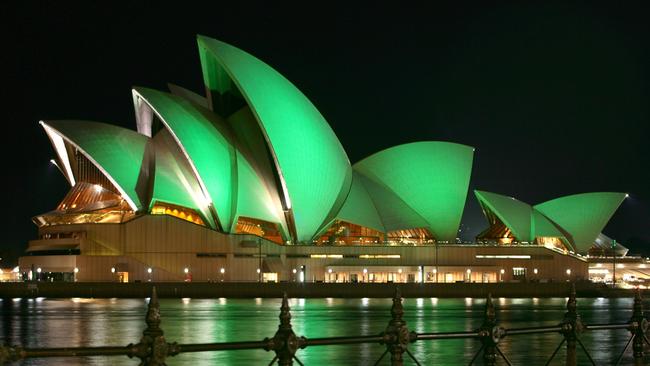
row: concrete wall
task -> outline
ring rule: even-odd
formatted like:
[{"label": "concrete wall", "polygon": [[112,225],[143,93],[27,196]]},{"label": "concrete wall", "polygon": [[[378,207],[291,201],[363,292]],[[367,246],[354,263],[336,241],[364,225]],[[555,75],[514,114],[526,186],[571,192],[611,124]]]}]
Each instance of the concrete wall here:
[{"label": "concrete wall", "polygon": [[[406,281],[407,274],[415,275],[421,265],[429,275],[437,268],[439,282],[446,280],[478,282],[512,281],[514,267],[526,268],[528,280],[544,280],[562,281],[588,278],[588,263],[583,259],[567,255],[539,246],[500,247],[472,245],[439,245],[437,251],[435,245],[417,246],[361,245],[353,246],[279,245],[251,235],[227,235],[166,215],[145,215],[123,224],[91,224],[67,225],[41,228],[41,233],[79,232],[80,239],[80,256],[25,256],[20,259],[21,272],[29,271],[34,266],[47,271],[72,272],[75,267],[79,270],[76,276],[77,281],[116,281],[116,275],[111,272],[111,268],[128,271],[128,281],[184,281],[190,278],[194,281],[258,281],[261,252],[263,270],[277,273],[279,281],[295,281],[299,277],[291,271],[306,267],[305,281],[331,281],[330,269],[348,279],[353,274],[367,281],[372,273],[383,274],[402,272],[399,282]],[[476,258],[480,256],[527,255],[530,259]],[[372,259],[359,258],[360,255],[400,255],[399,259],[382,258]],[[337,255],[343,258],[313,258],[312,255]],[[362,278],[365,267],[369,277]],[[41,247],[45,239],[37,242]],[[151,275],[146,271],[152,267]],[[183,272],[186,267],[190,274]],[[469,279],[465,273],[469,269]]]}]

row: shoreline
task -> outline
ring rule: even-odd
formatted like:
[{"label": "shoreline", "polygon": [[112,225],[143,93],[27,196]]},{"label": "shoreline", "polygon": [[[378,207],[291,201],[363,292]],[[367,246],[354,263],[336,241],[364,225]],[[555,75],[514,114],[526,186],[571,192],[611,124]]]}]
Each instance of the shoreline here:
[{"label": "shoreline", "polygon": [[[442,284],[428,283],[424,284],[412,283],[293,283],[221,282],[217,283],[199,282],[180,283],[176,282],[120,283],[79,282],[75,283],[65,282],[50,283],[44,282],[0,282],[0,298],[34,298],[38,297],[57,298],[142,298],[149,297],[154,285],[160,298],[280,298],[286,292],[290,298],[392,298],[398,286],[403,298],[486,298],[489,292],[494,297],[517,298],[544,298],[569,296],[571,283],[450,283]],[[612,289],[600,284],[579,281],[576,285],[577,297],[605,297],[610,298],[634,296],[634,289]]]}]

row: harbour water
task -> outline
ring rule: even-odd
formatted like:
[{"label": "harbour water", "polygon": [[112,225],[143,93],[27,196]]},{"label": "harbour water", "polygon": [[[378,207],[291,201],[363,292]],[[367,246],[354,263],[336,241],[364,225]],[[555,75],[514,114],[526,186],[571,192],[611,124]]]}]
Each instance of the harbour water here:
[{"label": "harbour water", "polygon": [[[143,329],[147,303],[146,299],[58,299],[1,299],[0,342],[28,347],[102,346],[112,345],[121,346],[138,342]],[[164,299],[160,300],[163,330],[168,341],[183,343],[199,343],[260,340],[273,335],[277,329],[280,299]],[[390,318],[391,299],[294,299],[290,301],[294,331],[309,338],[377,334],[384,330]],[[453,299],[419,298],[404,300],[405,317],[410,329],[421,332],[471,331],[482,324],[485,299]],[[498,323],[505,328],[558,325],[566,310],[566,298],[515,299],[495,298]],[[315,347],[297,351],[297,356],[306,365],[373,365],[385,349],[379,344]],[[558,333],[507,337],[498,345],[514,365],[543,365],[563,338]],[[446,340],[442,341],[418,341],[409,348],[422,364],[466,365],[481,346],[477,340]],[[260,351],[236,351],[184,354],[168,359],[168,365],[267,365],[274,356],[271,352]],[[632,298],[579,298],[578,310],[585,323],[627,322],[631,316]],[[584,332],[581,339],[598,365],[613,364],[631,335],[624,330]],[[138,360],[119,357],[57,358],[24,361],[21,365],[138,365]],[[563,347],[552,365],[563,365],[565,354]],[[588,359],[579,351],[579,365],[589,365]],[[632,364],[631,354],[629,350],[621,365]],[[647,309],[650,305],[647,300],[644,305]]]}]

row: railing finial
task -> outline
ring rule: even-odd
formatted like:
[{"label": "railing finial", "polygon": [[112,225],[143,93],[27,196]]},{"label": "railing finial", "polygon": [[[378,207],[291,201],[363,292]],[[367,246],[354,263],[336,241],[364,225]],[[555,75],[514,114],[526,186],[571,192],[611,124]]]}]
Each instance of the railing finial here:
[{"label": "railing finial", "polygon": [[567,311],[561,324],[562,330],[566,343],[566,365],[573,366],[577,364],[577,357],[576,348],[578,341],[578,335],[584,330],[584,326],[581,320],[580,316],[577,312],[577,299],[575,283],[571,282],[569,297],[566,304]]},{"label": "railing finial", "polygon": [[497,357],[497,345],[500,340],[505,334],[505,330],[497,325],[496,318],[496,313],[491,293],[488,293],[486,300],[483,323],[478,331],[483,347],[483,364],[490,366],[495,365]]},{"label": "railing finial", "polygon": [[644,343],[648,327],[648,322],[644,315],[643,298],[642,299],[641,289],[637,287],[635,293],[632,316],[630,320],[630,330],[633,337],[632,346],[635,365],[644,365]]},{"label": "railing finial", "polygon": [[413,357],[408,350],[408,344],[417,338],[417,334],[414,332],[410,332],[406,323],[403,319],[404,310],[402,302],[402,298],[400,288],[396,287],[393,299],[392,298],[393,303],[391,309],[391,319],[386,329],[382,334],[383,339],[381,343],[385,344],[387,348],[387,352],[390,352],[391,356],[391,366],[399,366],[403,365],[403,354],[406,353],[413,358]]},{"label": "railing finial", "polygon": [[162,336],[164,333],[160,327],[161,318],[160,315],[160,307],[158,299],[157,291],[155,286],[152,287],[152,292],[148,306],[145,320],[147,327],[142,334],[147,335],[153,337]]},{"label": "railing finial", "polygon": [[179,353],[178,347],[176,343],[167,343],[164,337],[164,333],[160,326],[161,321],[160,312],[160,307],[156,287],[153,286],[149,303],[147,307],[147,311],[145,319],[147,326],[139,343],[135,345],[131,344],[127,346],[130,350],[128,354],[129,357],[138,357],[141,361],[140,366],[165,366],[165,360],[167,356],[173,356]]},{"label": "railing finial", "polygon": [[577,314],[577,303],[576,290],[575,283],[571,282],[570,292],[569,297],[567,303],[567,309],[568,313],[567,314],[571,313],[572,314]]},{"label": "railing finial", "polygon": [[495,323],[496,321],[496,314],[493,302],[492,294],[488,293],[486,300],[485,317],[486,321],[490,321],[491,323]]},{"label": "railing finial", "polygon": [[281,305],[281,309],[279,317],[280,321],[279,329],[285,329],[292,330],[291,321],[291,316],[289,303],[288,296],[286,292],[284,292],[282,301]]},{"label": "railing finial", "polygon": [[396,287],[393,299],[393,303],[391,309],[392,320],[390,321],[396,324],[399,322],[401,324],[405,324],[402,319],[404,313],[403,308],[401,292],[399,287]]},{"label": "railing finial", "polygon": [[262,341],[266,343],[265,350],[269,351],[271,350],[275,351],[279,366],[288,366],[293,365],[293,361],[296,351],[300,348],[304,348],[306,339],[303,337],[296,336],[292,329],[290,308],[287,293],[284,291],[281,305],[279,318],[280,322],[277,331],[273,338],[266,338]]}]

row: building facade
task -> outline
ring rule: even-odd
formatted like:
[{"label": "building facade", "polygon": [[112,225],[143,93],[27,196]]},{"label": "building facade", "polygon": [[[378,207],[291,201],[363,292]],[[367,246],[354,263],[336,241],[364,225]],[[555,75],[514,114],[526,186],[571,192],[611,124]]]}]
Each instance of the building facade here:
[{"label": "building facade", "polygon": [[424,141],[391,147],[352,164],[340,142],[318,109],[290,82],[266,64],[236,47],[199,35],[198,46],[206,92],[204,96],[171,84],[168,92],[139,87],[132,89],[137,131],[91,121],[40,121],[57,155],[53,161],[72,187],[55,210],[34,217],[40,237],[30,242],[25,256],[20,258],[20,271],[26,279],[93,281],[313,281],[336,282],[444,282],[553,281],[588,278],[587,251],[622,200],[618,193],[596,193],[571,196],[534,206],[487,192],[476,192],[490,226],[474,244],[459,244],[457,236],[471,176],[474,148],[442,141]]}]

